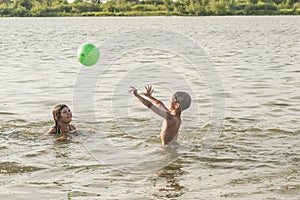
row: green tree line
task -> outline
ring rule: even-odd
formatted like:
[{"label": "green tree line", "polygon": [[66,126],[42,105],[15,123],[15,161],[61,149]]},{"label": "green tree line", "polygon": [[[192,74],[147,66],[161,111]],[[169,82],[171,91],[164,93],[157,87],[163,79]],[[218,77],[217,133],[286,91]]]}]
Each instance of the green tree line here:
[{"label": "green tree line", "polygon": [[105,0],[76,0],[72,1],[64,0],[0,0],[0,17],[38,17],[61,16],[154,16],[165,15],[169,16],[173,15],[186,16],[225,15],[300,15],[300,0]]}]

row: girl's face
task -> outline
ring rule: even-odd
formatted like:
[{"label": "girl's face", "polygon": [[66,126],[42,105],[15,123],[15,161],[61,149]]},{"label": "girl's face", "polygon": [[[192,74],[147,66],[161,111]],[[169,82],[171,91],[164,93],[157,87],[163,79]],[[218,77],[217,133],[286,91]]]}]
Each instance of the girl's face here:
[{"label": "girl's face", "polygon": [[72,120],[72,114],[71,110],[67,107],[64,107],[61,111],[61,119],[60,117],[59,122],[66,123],[70,123]]}]

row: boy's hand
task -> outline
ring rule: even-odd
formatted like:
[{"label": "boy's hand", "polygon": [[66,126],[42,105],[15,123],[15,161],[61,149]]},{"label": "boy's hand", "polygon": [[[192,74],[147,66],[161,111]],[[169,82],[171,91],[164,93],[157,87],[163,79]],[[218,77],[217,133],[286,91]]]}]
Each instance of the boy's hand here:
[{"label": "boy's hand", "polygon": [[132,93],[136,96],[138,96],[137,89],[135,87],[131,86],[131,89],[127,92],[134,92]]},{"label": "boy's hand", "polygon": [[150,85],[146,85],[148,86],[145,86],[146,92],[142,93],[146,96],[149,97],[151,97],[153,92],[154,92],[154,88]]}]

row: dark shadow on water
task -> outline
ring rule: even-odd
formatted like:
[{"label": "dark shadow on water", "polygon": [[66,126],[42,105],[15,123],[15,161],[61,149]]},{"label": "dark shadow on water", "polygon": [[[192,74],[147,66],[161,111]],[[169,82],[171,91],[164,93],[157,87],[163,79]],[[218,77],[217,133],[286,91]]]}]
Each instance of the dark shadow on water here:
[{"label": "dark shadow on water", "polygon": [[31,166],[23,166],[16,162],[0,162],[0,174],[16,174],[32,172],[40,170],[44,169],[42,168]]},{"label": "dark shadow on water", "polygon": [[151,182],[153,186],[156,189],[150,195],[156,199],[175,199],[181,197],[185,192],[185,186],[180,183],[181,178],[182,180],[182,175],[186,174],[188,172],[186,172],[181,168],[183,168],[182,161],[179,156],[180,156],[178,152],[177,151],[178,148],[173,148],[175,147],[169,148],[168,147],[164,149],[164,153],[170,155],[174,161],[168,165],[156,172],[155,176],[152,177]]},{"label": "dark shadow on water", "polygon": [[72,153],[72,149],[71,147],[72,143],[76,143],[78,138],[78,134],[80,134],[76,131],[72,132],[59,134],[53,136],[53,141],[55,152],[55,157],[59,158],[60,157],[70,157],[71,153]]}]

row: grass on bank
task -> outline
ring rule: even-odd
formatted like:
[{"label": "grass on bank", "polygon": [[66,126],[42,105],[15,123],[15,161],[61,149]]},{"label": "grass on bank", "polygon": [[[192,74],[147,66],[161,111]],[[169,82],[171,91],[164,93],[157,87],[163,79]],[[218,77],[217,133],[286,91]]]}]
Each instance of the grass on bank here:
[{"label": "grass on bank", "polygon": [[[294,3],[291,7],[290,3],[285,2],[289,0],[273,0],[278,3],[273,2],[270,0],[240,0],[236,1],[232,0],[202,0],[201,5],[196,3],[191,4],[192,0],[178,0],[174,1],[162,0],[150,0],[146,3],[128,1],[124,0],[111,0],[104,3],[99,3],[79,2],[69,3],[65,0],[47,0],[53,3],[44,4],[37,0],[14,0],[12,4],[11,0],[0,0],[0,16],[5,17],[45,17],[68,16],[175,16],[195,16],[218,15],[300,15],[300,2]],[[4,2],[11,2],[9,3],[2,3]]]}]

